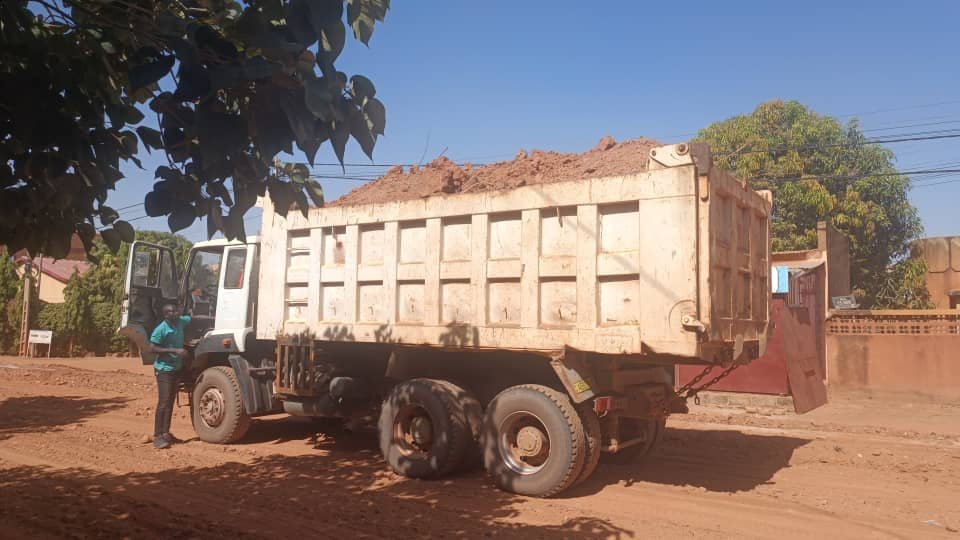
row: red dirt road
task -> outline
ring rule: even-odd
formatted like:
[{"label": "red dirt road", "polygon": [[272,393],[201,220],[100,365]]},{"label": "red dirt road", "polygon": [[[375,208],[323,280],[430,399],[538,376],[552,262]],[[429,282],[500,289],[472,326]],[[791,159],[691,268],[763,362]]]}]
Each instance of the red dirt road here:
[{"label": "red dirt road", "polygon": [[[498,491],[479,472],[436,482],[412,481],[392,475],[378,456],[372,431],[347,435],[318,435],[309,423],[286,417],[257,420],[243,444],[216,447],[192,439],[163,453],[140,441],[151,430],[154,389],[150,373],[129,359],[45,360],[30,364],[0,357],[0,538],[281,538],[404,538],[429,537],[618,538],[698,537],[721,538],[960,538],[960,419],[960,404],[846,397],[808,415],[771,416],[698,408],[690,415],[670,418],[664,443],[646,463],[631,466],[603,465],[593,478],[558,499],[525,499]],[[174,420],[174,433],[185,439],[193,436],[185,410],[179,409]]]}]

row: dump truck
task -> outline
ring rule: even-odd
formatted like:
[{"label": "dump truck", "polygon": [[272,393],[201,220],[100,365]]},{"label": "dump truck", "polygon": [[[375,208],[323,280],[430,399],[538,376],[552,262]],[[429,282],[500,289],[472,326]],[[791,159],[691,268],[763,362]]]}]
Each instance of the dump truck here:
[{"label": "dump truck", "polygon": [[153,360],[143,339],[161,319],[160,308],[174,302],[194,316],[187,330],[189,358],[184,379],[194,427],[200,440],[224,444],[242,439],[253,417],[279,413],[330,419],[375,419],[383,457],[396,474],[433,479],[482,463],[497,487],[530,496],[553,496],[591,476],[604,453],[635,460],[647,455],[662,436],[667,415],[686,412],[686,399],[702,387],[675,388],[675,365],[696,364],[725,373],[764,354],[769,324],[771,197],[714,165],[707,146],[677,143],[649,149],[649,167],[632,174],[523,186],[507,190],[453,194],[375,204],[341,205],[279,215],[267,199],[260,234],[245,241],[202,241],[193,247],[181,279],[170,249],[142,242],[132,244],[122,311],[122,333],[141,345],[145,363]]}]

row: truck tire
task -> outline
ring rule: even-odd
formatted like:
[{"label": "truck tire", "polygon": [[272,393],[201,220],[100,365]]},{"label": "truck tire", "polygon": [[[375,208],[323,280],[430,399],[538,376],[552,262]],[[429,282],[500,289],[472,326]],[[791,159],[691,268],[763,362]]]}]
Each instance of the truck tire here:
[{"label": "truck tire", "polygon": [[195,431],[201,440],[217,444],[227,444],[237,441],[245,435],[251,423],[250,417],[245,411],[238,382],[232,368],[224,366],[214,366],[203,371],[194,386],[191,402],[191,417]]},{"label": "truck tire", "polygon": [[592,407],[592,403],[588,402],[577,407],[577,410],[584,428],[587,452],[583,469],[573,486],[579,485],[594,473],[600,461],[602,442],[602,432],[600,420],[598,416]]},{"label": "truck tire", "polygon": [[498,487],[507,491],[530,496],[547,497],[558,494],[572,485],[583,471],[587,452],[587,444],[583,425],[576,409],[565,394],[541,385],[523,385],[509,388],[497,395],[488,406],[484,419],[483,439],[484,465]]},{"label": "truck tire", "polygon": [[457,404],[462,410],[466,420],[467,430],[467,441],[462,460],[455,470],[460,473],[480,469],[483,463],[482,459],[481,436],[483,420],[483,408],[479,401],[472,392],[450,381],[436,381],[448,386],[454,397]]},{"label": "truck tire", "polygon": [[643,460],[662,440],[665,429],[665,419],[620,418],[621,441],[632,438],[642,433],[646,436],[646,442],[632,446],[618,452],[604,455],[604,462],[621,465],[632,464]]},{"label": "truck tire", "polygon": [[441,477],[451,472],[462,462],[469,438],[468,422],[462,407],[457,401],[455,389],[459,388],[444,381],[428,379],[414,379],[398,384],[383,403],[378,425],[380,447],[385,460],[396,473],[409,477],[427,479]]}]

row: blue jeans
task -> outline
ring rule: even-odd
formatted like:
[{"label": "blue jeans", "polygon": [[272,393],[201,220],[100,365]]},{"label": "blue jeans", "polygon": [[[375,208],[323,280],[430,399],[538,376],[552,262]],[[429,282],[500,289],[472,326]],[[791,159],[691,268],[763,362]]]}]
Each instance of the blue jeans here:
[{"label": "blue jeans", "polygon": [[155,370],[158,392],[158,401],[155,413],[155,437],[165,434],[169,432],[173,409],[178,389],[180,375],[179,371],[163,371]]}]

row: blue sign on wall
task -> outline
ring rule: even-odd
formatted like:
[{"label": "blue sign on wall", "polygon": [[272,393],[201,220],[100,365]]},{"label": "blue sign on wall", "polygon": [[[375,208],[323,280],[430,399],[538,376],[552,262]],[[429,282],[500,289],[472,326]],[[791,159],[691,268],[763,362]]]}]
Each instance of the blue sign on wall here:
[{"label": "blue sign on wall", "polygon": [[784,294],[789,292],[789,271],[787,266],[773,266],[771,269],[771,285],[772,293],[777,294]]}]

